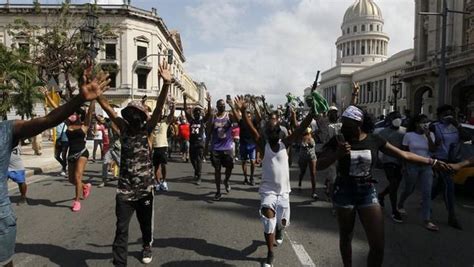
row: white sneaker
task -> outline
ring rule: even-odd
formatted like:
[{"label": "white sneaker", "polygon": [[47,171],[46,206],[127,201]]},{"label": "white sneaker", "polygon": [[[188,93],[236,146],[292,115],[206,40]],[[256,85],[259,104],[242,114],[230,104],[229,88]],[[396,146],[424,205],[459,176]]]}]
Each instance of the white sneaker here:
[{"label": "white sneaker", "polygon": [[403,208],[402,208],[398,210],[401,215],[405,215],[406,217],[407,213],[406,210]]},{"label": "white sneaker", "polygon": [[63,171],[61,171],[60,175],[66,177],[67,177],[66,173]]},{"label": "white sneaker", "polygon": [[168,186],[166,181],[162,182],[160,185],[160,189],[164,191],[168,191]]},{"label": "white sneaker", "polygon": [[148,247],[149,248],[144,248],[142,252],[142,261],[144,264],[148,264],[152,262],[152,252],[150,248]]}]

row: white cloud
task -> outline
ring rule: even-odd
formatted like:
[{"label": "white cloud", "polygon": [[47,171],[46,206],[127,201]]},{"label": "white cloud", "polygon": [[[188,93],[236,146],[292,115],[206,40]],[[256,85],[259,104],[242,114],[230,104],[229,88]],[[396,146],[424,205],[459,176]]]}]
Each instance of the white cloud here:
[{"label": "white cloud", "polygon": [[[220,1],[204,0],[198,6],[186,8],[187,13],[195,23],[197,32],[208,45],[204,52],[188,55],[188,70],[194,79],[204,81],[215,97],[222,97],[226,94],[243,94],[248,93],[265,94],[271,102],[283,102],[285,94],[290,91],[301,96],[303,88],[312,84],[316,71],[330,68],[335,60],[335,41],[339,37],[343,14],[353,0],[303,0],[293,1],[291,6],[281,1],[264,1],[272,11],[261,13],[266,16],[260,20],[260,24],[249,28],[245,23],[245,14],[249,9],[262,4],[256,0]],[[385,30],[391,37],[390,50],[392,54],[406,48],[412,47],[413,31],[413,0],[382,0],[376,1],[382,9],[385,20]],[[217,48],[213,49],[213,42]]]}]

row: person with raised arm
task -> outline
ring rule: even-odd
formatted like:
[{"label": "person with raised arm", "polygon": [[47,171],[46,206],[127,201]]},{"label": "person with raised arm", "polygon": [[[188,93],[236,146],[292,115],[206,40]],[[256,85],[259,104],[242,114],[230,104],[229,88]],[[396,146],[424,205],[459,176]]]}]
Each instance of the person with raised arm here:
[{"label": "person with raised arm", "polygon": [[152,262],[153,222],[153,197],[154,177],[150,145],[148,139],[162,116],[163,107],[165,103],[172,80],[171,74],[167,63],[163,61],[159,68],[158,74],[164,82],[156,103],[155,109],[150,117],[146,108],[140,100],[132,100],[121,112],[122,116],[120,118],[104,97],[99,97],[98,101],[102,108],[120,130],[121,154],[120,171],[116,197],[116,205],[115,212],[117,219],[115,236],[113,244],[113,264],[117,266],[126,266],[128,253],[128,232],[130,220],[135,211],[141,229],[143,246],[142,255],[142,262],[146,264]]},{"label": "person with raised arm", "polygon": [[44,117],[40,117],[30,120],[8,120],[0,122],[0,220],[0,232],[3,233],[0,237],[0,266],[13,267],[12,258],[14,254],[16,235],[17,230],[16,223],[16,217],[11,206],[8,194],[7,173],[12,149],[18,144],[19,140],[34,136],[61,123],[80,108],[85,102],[93,100],[103,94],[109,87],[110,80],[107,73],[100,72],[94,78],[89,75],[93,66],[90,65],[84,72],[78,95],[74,97],[67,103],[53,110]]},{"label": "person with raised arm", "polygon": [[194,178],[196,185],[200,185],[201,181],[202,164],[204,157],[204,151],[206,139],[206,126],[208,122],[212,115],[211,101],[211,97],[209,92],[206,97],[207,105],[207,112],[204,117],[202,116],[203,110],[201,106],[197,106],[193,109],[192,114],[189,112],[187,104],[187,95],[183,93],[184,109],[186,118],[190,125],[190,146],[189,151],[191,163],[193,167],[194,171]]},{"label": "person with raised arm", "polygon": [[[263,161],[262,180],[260,184],[259,191],[261,198],[261,203],[259,211],[264,228],[264,234],[268,250],[267,258],[263,265],[267,267],[272,266],[274,257],[274,243],[276,239],[278,245],[282,245],[284,228],[288,226],[290,222],[290,202],[289,195],[291,191],[290,182],[290,176],[287,149],[295,142],[301,138],[315,116],[310,112],[295,131],[286,137],[282,138],[280,136],[281,129],[277,114],[272,113],[264,128],[264,136],[258,131],[249,116],[243,116],[243,122],[249,129],[255,143],[259,145],[264,152]],[[248,106],[242,95],[234,99],[235,106],[242,114],[246,114]]]},{"label": "person with raised arm", "polygon": [[352,239],[354,230],[356,214],[358,214],[366,233],[369,245],[369,254],[367,260],[367,266],[382,266],[384,254],[384,231],[383,214],[378,201],[373,172],[379,151],[409,162],[416,163],[447,171],[451,169],[446,163],[426,157],[420,156],[400,149],[392,145],[378,135],[373,134],[374,124],[371,116],[365,111],[358,107],[351,105],[343,112],[341,133],[332,138],[324,147],[322,152],[318,159],[317,170],[323,170],[337,162],[337,177],[334,187],[333,200],[336,210],[339,227],[340,251],[344,267],[352,266]]}]

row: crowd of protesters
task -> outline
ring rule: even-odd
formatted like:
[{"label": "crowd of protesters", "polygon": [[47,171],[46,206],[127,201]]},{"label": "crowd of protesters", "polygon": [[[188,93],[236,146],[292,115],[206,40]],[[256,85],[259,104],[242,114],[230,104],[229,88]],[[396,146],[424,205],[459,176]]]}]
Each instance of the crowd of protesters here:
[{"label": "crowd of protesters", "polygon": [[[167,162],[173,156],[184,164],[190,162],[194,171],[193,181],[199,186],[202,182],[202,167],[207,157],[214,168],[215,202],[223,197],[221,186],[230,195],[232,174],[235,162],[241,162],[244,177],[243,184],[253,187],[259,183],[260,204],[258,208],[268,252],[263,266],[272,266],[274,257],[274,244],[282,245],[285,228],[290,225],[290,168],[295,158],[299,168],[298,188],[302,187],[308,169],[311,185],[311,200],[320,201],[315,182],[324,183],[339,225],[340,253],[345,267],[352,264],[352,238],[357,214],[365,230],[369,246],[368,266],[382,266],[384,253],[384,234],[383,211],[385,195],[390,197],[392,219],[401,224],[407,215],[404,204],[413,192],[418,181],[421,185],[422,199],[421,218],[423,227],[431,231],[440,231],[439,227],[431,220],[432,200],[442,192],[446,205],[449,225],[461,231],[462,227],[455,212],[455,197],[452,176],[455,171],[474,164],[474,159],[460,158],[455,150],[464,141],[473,138],[464,134],[457,120],[455,109],[450,106],[438,107],[438,121],[430,122],[424,114],[405,119],[396,111],[386,115],[382,128],[375,132],[375,120],[358,103],[359,86],[354,84],[351,104],[340,110],[335,106],[329,106],[316,92],[312,92],[307,101],[309,111],[291,101],[271,111],[263,96],[229,96],[217,100],[213,109],[210,95],[206,96],[207,106],[189,106],[187,94],[183,95],[184,105],[181,115],[175,116],[176,102],[168,96],[168,90],[173,81],[167,63],[162,62],[158,74],[164,82],[153,111],[143,101],[131,100],[121,112],[121,117],[102,94],[108,87],[108,74],[101,72],[93,76],[91,65],[85,69],[78,95],[61,106],[53,106],[54,110],[46,116],[28,121],[0,121],[0,219],[3,233],[0,237],[0,264],[12,266],[16,234],[15,217],[8,198],[7,182],[9,178],[18,183],[22,202],[26,201],[25,173],[18,144],[21,139],[37,135],[48,128],[56,127],[55,157],[61,165],[61,175],[66,176],[75,187],[71,211],[80,212],[81,202],[91,194],[92,184],[83,182],[83,174],[90,157],[85,140],[89,134],[94,142],[91,161],[101,160],[102,166],[102,187],[109,182],[109,173],[118,181],[115,213],[117,221],[112,249],[114,266],[127,265],[129,221],[135,212],[142,232],[142,261],[149,264],[152,260],[154,194],[170,190],[167,180]],[[378,193],[375,186],[378,178],[375,171],[376,166],[382,166],[389,185]],[[94,115],[96,102],[108,116]],[[256,170],[261,165],[261,181],[255,178]],[[100,147],[100,158],[96,155]],[[320,170],[327,170],[320,176]]]}]

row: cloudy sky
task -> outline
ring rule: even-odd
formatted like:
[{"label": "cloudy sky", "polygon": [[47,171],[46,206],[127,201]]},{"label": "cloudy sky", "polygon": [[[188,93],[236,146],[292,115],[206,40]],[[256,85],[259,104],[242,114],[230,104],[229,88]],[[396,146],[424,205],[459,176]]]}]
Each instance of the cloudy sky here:
[{"label": "cloudy sky", "polygon": [[[156,7],[160,16],[163,17],[169,29],[177,29],[181,32],[186,60],[185,68],[195,80],[205,82],[208,88],[215,97],[222,97],[226,94],[240,94],[244,93],[265,94],[271,102],[282,102],[286,93],[290,91],[297,95],[301,95],[304,88],[312,84],[316,71],[331,68],[335,63],[335,41],[340,36],[342,19],[345,11],[356,0],[132,0],[132,5],[149,10]],[[373,0],[381,7],[385,23],[385,31],[390,35],[389,55],[413,46],[414,16],[414,0]],[[40,3],[57,3],[57,0],[44,0]]]}]

